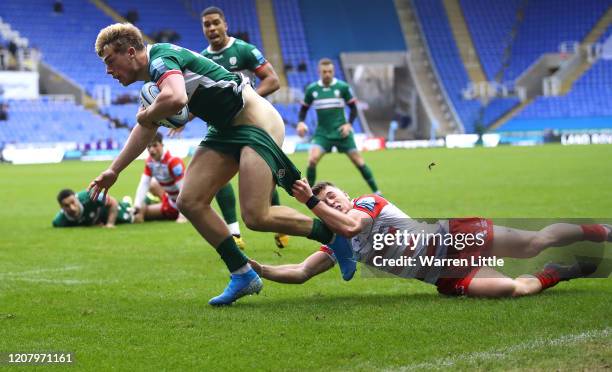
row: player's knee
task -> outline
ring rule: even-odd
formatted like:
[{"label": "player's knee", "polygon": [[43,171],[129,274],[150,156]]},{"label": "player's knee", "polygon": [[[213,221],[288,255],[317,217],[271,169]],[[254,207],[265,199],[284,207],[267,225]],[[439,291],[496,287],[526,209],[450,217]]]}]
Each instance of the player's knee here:
[{"label": "player's knee", "polygon": [[184,194],[179,194],[177,201],[177,207],[180,213],[187,217],[191,216],[192,214],[196,212],[200,205],[197,200],[188,196],[182,195]]},{"label": "player's knee", "polygon": [[510,297],[514,295],[516,288],[516,284],[514,280],[510,278],[493,278],[487,279],[474,280],[468,289],[468,296],[472,297],[491,298],[495,298]]},{"label": "player's knee", "polygon": [[241,215],[244,222],[248,229],[255,231],[265,231],[266,222],[266,218],[261,211],[246,208],[241,211]]},{"label": "player's knee", "polygon": [[551,242],[551,238],[547,234],[543,233],[538,233],[529,243],[525,248],[524,254],[525,254],[524,258],[529,258],[534,257],[540,254],[546,247],[550,246]]},{"label": "player's knee", "polygon": [[533,293],[533,291],[531,287],[525,283],[522,282],[518,280],[514,280],[514,290],[512,294],[512,297],[519,297],[529,295]]}]

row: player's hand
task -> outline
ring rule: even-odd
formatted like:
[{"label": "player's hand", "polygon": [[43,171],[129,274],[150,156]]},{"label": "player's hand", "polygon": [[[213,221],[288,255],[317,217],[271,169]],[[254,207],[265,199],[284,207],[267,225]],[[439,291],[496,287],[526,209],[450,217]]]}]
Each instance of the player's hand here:
[{"label": "player's hand", "polygon": [[148,113],[146,108],[145,107],[141,105],[138,110],[136,117],[138,123],[146,127],[150,127],[155,125],[148,117]]},{"label": "player's hand", "polygon": [[303,122],[299,122],[297,125],[296,129],[299,136],[299,137],[303,138],[306,134],[308,132],[308,128],[306,124]]},{"label": "player's hand", "polygon": [[133,223],[143,223],[144,221],[144,210],[140,209],[134,213],[134,218]]},{"label": "player's hand", "polygon": [[248,259],[248,261],[251,266],[256,273],[260,276],[262,275],[263,267],[264,266],[258,263],[258,262],[251,259]]},{"label": "player's hand", "polygon": [[117,181],[118,175],[114,170],[108,169],[104,171],[90,183],[87,190],[89,194],[91,200],[97,200],[100,194],[103,193],[103,199],[106,200],[108,189]]},{"label": "player's hand", "polygon": [[349,135],[352,131],[352,126],[350,123],[346,123],[341,126],[340,126],[338,130],[343,138],[345,138],[349,136]]},{"label": "player's hand", "polygon": [[183,127],[174,128],[170,129],[168,133],[168,137],[171,138],[175,137],[176,136],[180,135],[180,134],[185,128],[185,126],[181,126]]},{"label": "player's hand", "polygon": [[292,187],[292,191],[293,195],[298,201],[302,203],[306,203],[313,194],[309,184],[306,179],[296,180]]}]

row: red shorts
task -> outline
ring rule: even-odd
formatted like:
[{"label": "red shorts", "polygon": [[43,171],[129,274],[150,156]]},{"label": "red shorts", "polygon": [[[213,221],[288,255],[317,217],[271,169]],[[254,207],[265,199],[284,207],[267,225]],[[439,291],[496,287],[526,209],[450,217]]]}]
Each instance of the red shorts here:
[{"label": "red shorts", "polygon": [[162,202],[161,211],[165,218],[169,220],[175,220],[177,219],[179,215],[179,211],[174,207],[170,204],[170,199],[169,201],[168,193],[164,193],[162,198]]},{"label": "red shorts", "polygon": [[[450,233],[456,236],[456,234],[485,234],[482,237],[484,244],[467,244],[463,249],[459,249],[449,245],[446,258],[453,259],[467,259],[469,263],[472,257],[489,257],[492,246],[493,238],[493,223],[490,219],[474,218],[449,219],[449,227]],[[445,295],[454,296],[458,296],[465,295],[472,280],[481,267],[460,266],[446,268],[436,283],[438,292]]]}]

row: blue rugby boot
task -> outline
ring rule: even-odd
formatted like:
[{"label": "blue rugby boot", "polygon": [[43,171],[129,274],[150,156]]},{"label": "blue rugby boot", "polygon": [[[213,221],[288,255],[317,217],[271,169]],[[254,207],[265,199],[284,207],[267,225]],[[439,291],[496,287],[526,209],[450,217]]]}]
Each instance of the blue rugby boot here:
[{"label": "blue rugby boot", "polygon": [[350,281],[353,277],[356,271],[356,262],[353,256],[352,246],[351,248],[350,240],[344,237],[336,235],[332,242],[326,246],[333,250],[342,274],[342,278],[346,281]]},{"label": "blue rugby boot", "polygon": [[219,306],[230,305],[241,297],[255,293],[258,294],[263,287],[263,282],[254,270],[251,268],[249,271],[243,274],[231,274],[229,283],[223,292],[223,293],[209,300],[209,304],[213,306]]}]

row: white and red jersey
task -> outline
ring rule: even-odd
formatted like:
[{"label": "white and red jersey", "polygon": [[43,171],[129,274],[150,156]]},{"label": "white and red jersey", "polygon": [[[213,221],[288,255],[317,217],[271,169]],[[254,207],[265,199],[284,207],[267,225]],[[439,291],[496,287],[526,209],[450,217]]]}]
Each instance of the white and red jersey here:
[{"label": "white and red jersey", "polygon": [[[428,268],[421,267],[417,258],[415,266],[374,266],[374,259],[378,256],[389,259],[408,257],[418,258],[418,256],[427,255],[444,256],[446,252],[446,247],[433,244],[424,238],[413,239],[418,235],[424,237],[428,234],[437,234],[445,232],[444,222],[431,224],[415,221],[397,207],[382,197],[375,194],[369,194],[353,199],[353,209],[366,213],[372,219],[365,224],[364,229],[356,236],[351,239],[352,248],[356,259],[368,265],[392,274],[407,278],[421,277],[430,282],[435,281],[437,277],[436,273],[429,273]],[[402,237],[383,241],[383,237],[397,236],[398,232]]]},{"label": "white and red jersey", "polygon": [[159,162],[154,160],[150,155],[145,161],[144,176],[152,177],[156,179],[168,195],[168,199],[172,207],[176,209],[176,201],[180,191],[185,172],[185,164],[181,158],[172,156],[168,151],[166,151]]}]

